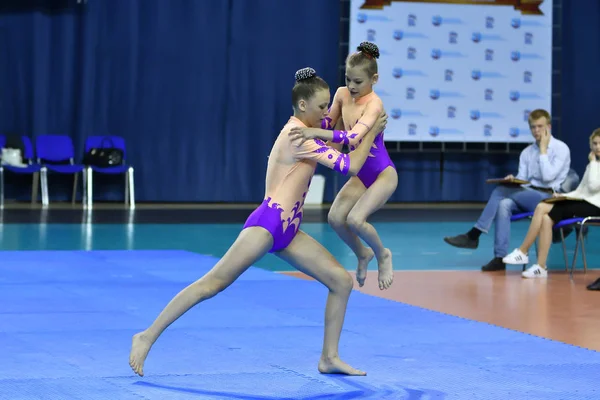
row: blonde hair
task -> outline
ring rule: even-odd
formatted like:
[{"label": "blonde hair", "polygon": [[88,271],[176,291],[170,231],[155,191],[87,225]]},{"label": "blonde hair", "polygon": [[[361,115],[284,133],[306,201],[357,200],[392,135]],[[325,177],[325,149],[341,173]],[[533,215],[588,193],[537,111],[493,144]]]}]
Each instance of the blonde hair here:
[{"label": "blonde hair", "polygon": [[377,74],[378,70],[377,60],[380,54],[376,44],[369,42],[362,42],[357,48],[356,52],[349,54],[346,60],[347,67],[353,68],[354,67],[359,66],[363,67],[369,77],[370,78]]},{"label": "blonde hair", "polygon": [[590,144],[596,137],[600,137],[600,128],[596,128],[592,133],[590,137]]}]

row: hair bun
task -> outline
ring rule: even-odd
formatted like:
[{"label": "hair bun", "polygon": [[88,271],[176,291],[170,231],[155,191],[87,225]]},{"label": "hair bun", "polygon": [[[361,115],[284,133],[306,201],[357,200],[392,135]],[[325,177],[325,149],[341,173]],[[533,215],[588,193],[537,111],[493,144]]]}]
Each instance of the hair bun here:
[{"label": "hair bun", "polygon": [[357,50],[364,53],[373,58],[377,59],[380,55],[379,50],[377,45],[371,42],[362,42],[357,48]]},{"label": "hair bun", "polygon": [[317,76],[316,72],[313,68],[309,67],[308,67],[297,70],[295,74],[295,78],[296,82],[298,82]]}]

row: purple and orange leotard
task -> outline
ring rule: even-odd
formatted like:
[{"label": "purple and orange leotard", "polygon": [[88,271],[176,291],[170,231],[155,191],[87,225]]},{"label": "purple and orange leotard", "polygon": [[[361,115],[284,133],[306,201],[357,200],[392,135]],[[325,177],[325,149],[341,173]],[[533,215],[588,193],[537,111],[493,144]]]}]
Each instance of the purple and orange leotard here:
[{"label": "purple and orange leotard", "polygon": [[308,140],[302,143],[299,141],[291,142],[288,134],[294,126],[306,127],[300,120],[291,116],[277,138],[269,155],[266,178],[266,189],[263,202],[248,218],[244,224],[244,228],[259,226],[271,233],[274,241],[270,253],[285,249],[291,242],[298,231],[302,220],[304,201],[318,162],[345,175],[350,169],[350,157],[326,145],[323,141],[318,139]]},{"label": "purple and orange leotard", "polygon": [[[377,120],[383,109],[383,104],[380,98],[373,92],[356,100],[352,98],[346,87],[340,87],[335,94],[329,114],[322,124],[323,129],[333,130],[333,143],[347,144],[352,151],[361,143],[364,136]],[[384,132],[382,131],[376,137],[371,148],[370,154],[357,176],[368,189],[373,184],[381,172],[390,166],[396,168],[388,153],[384,141]],[[332,129],[341,115],[345,126],[349,130],[343,131]]]}]

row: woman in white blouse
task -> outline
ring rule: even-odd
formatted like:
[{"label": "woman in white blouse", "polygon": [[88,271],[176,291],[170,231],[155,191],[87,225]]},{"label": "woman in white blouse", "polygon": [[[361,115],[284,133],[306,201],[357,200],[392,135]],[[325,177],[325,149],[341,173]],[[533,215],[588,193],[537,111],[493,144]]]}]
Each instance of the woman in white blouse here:
[{"label": "woman in white blouse", "polygon": [[507,264],[528,264],[529,260],[527,254],[539,234],[538,262],[521,273],[524,278],[547,278],[547,268],[546,263],[552,239],[552,226],[562,220],[578,217],[600,216],[600,127],[590,135],[590,145],[589,162],[584,175],[577,189],[571,192],[562,194],[556,193],[553,197],[558,199],[547,199],[553,203],[543,201],[539,203],[535,210],[528,232],[522,244],[508,255],[503,258],[503,262]]}]

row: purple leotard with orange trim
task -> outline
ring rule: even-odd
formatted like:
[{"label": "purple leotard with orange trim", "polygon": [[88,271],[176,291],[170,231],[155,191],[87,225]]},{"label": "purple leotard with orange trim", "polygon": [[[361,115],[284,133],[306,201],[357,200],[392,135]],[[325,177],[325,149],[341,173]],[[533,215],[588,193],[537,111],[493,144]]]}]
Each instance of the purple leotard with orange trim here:
[{"label": "purple leotard with orange trim", "polygon": [[253,211],[244,224],[244,229],[251,227],[261,227],[268,231],[273,237],[273,245],[269,252],[277,252],[286,248],[293,240],[301,226],[304,201],[318,162],[347,176],[350,165],[350,157],[328,146],[321,140],[308,140],[302,143],[298,142],[290,142],[288,134],[293,126],[306,127],[298,118],[291,117],[276,140],[269,156],[266,179],[266,190],[264,199],[261,205]]},{"label": "purple leotard with orange trim", "polygon": [[293,215],[285,220],[282,217],[284,210],[279,204],[273,202],[271,197],[267,197],[262,203],[248,218],[245,223],[243,228],[258,226],[265,228],[273,237],[273,245],[269,252],[272,253],[285,249],[291,242],[295,236],[300,226],[302,219],[302,214],[301,210],[304,200],[302,200],[302,205],[298,201],[293,209]]},{"label": "purple leotard with orange trim", "polygon": [[357,176],[368,189],[375,181],[378,177],[386,168],[392,166],[395,170],[395,166],[388,153],[383,139],[384,133],[380,132],[376,137],[373,143],[370,153],[372,156],[367,157],[365,163],[358,173]]},{"label": "purple leotard with orange trim", "polygon": [[[370,130],[370,127],[362,121],[369,118],[372,122],[375,116],[365,117],[363,115],[369,102],[380,102],[378,96],[373,92],[356,101],[353,105],[351,98],[346,88],[339,88],[334,99],[330,114],[321,124],[321,129],[333,130],[333,143],[340,143],[348,146],[351,151],[355,149],[362,141],[362,137]],[[384,141],[384,132],[382,131],[376,137],[371,148],[370,155],[357,175],[366,188],[370,187],[387,167],[396,168],[388,153]],[[349,127],[349,131],[334,130],[335,121],[341,116],[345,125]],[[354,121],[353,125],[348,121]],[[361,129],[352,129],[357,127]]]}]

